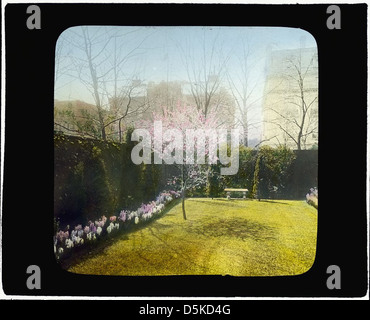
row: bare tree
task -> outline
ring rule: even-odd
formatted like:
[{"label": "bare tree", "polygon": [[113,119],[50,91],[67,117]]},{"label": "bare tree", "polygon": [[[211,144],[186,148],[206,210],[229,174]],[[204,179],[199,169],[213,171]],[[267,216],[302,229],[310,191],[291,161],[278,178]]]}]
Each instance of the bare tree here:
[{"label": "bare tree", "polygon": [[[212,39],[206,39],[206,32],[204,31],[200,46],[201,50],[197,54],[189,50],[190,45],[186,48],[180,47],[187,75],[189,88],[195,104],[199,110],[201,110],[205,118],[206,118],[212,107],[220,106],[219,96],[218,93],[222,87],[222,83],[225,76],[225,70],[229,57],[222,54],[222,45],[219,44],[217,35]],[[223,107],[229,107],[224,105],[223,105]]]},{"label": "bare tree", "polygon": [[250,111],[254,106],[262,97],[256,97],[255,90],[258,84],[258,79],[251,79],[251,72],[256,63],[253,60],[252,52],[247,40],[248,39],[241,39],[242,45],[241,55],[237,57],[237,63],[238,69],[233,71],[233,73],[227,72],[227,77],[231,93],[234,99],[237,111],[235,115],[236,124],[241,126],[243,133],[243,144],[248,147],[249,129],[257,124],[259,122],[257,121],[252,122],[249,115]]},{"label": "bare tree", "polygon": [[146,86],[139,80],[134,79],[131,83],[126,86],[122,87],[120,91],[116,92],[115,95],[110,98],[110,104],[111,116],[109,121],[104,125],[107,127],[115,124],[116,128],[112,130],[114,134],[118,133],[118,138],[119,142],[122,142],[122,136],[123,130],[122,126],[124,122],[126,126],[130,126],[130,119],[135,120],[145,114],[147,110],[151,107],[150,101],[146,93]]},{"label": "bare tree", "polygon": [[274,116],[268,122],[276,126],[284,134],[279,136],[284,138],[284,143],[291,141],[295,146],[299,150],[306,148],[308,138],[317,137],[318,131],[318,122],[317,101],[318,97],[317,74],[317,55],[307,51],[303,54],[302,48],[298,55],[286,57],[285,61],[286,69],[283,76],[285,89],[281,91],[282,101],[277,104],[281,107],[275,106],[270,106],[269,109]]},{"label": "bare tree", "polygon": [[96,113],[85,113],[85,120],[89,120],[97,129],[99,138],[106,140],[109,134],[113,134],[112,129],[117,128],[116,123],[119,123],[119,135],[121,138],[121,123],[123,119],[135,113],[143,112],[145,102],[138,104],[134,102],[134,97],[141,94],[143,88],[134,80],[138,78],[139,71],[135,70],[126,71],[131,58],[135,57],[141,53],[140,48],[145,39],[131,47],[125,47],[129,41],[124,37],[138,30],[134,29],[124,33],[118,28],[102,27],[89,27],[83,26],[69,31],[69,35],[73,35],[72,37],[63,39],[75,51],[70,56],[69,72],[68,75],[83,84],[86,89],[90,92],[94,102]]},{"label": "bare tree", "polygon": [[67,58],[70,52],[65,52],[65,47],[64,43],[65,41],[63,37],[61,37],[58,42],[55,48],[55,69],[54,74],[55,90],[58,90],[60,87],[65,85],[69,83],[70,82],[68,82],[64,84],[59,84],[59,80],[68,70],[64,62]]}]

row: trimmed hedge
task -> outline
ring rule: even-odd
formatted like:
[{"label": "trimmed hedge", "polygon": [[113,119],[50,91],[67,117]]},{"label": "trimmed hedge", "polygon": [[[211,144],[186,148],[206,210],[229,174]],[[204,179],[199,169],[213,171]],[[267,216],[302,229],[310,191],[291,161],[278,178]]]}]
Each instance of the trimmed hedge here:
[{"label": "trimmed hedge", "polygon": [[[80,223],[88,219],[97,219],[103,215],[109,216],[116,215],[122,208],[133,210],[142,204],[153,200],[161,191],[166,189],[168,178],[179,172],[172,165],[135,165],[131,159],[131,151],[136,142],[131,142],[131,131],[127,132],[125,143],[117,143],[56,134],[54,136],[54,217],[61,227],[68,224],[73,225]],[[192,197],[200,196],[217,197],[225,197],[224,187],[244,188],[250,190],[248,197],[253,198],[303,199],[310,188],[317,185],[318,155],[318,150],[291,151],[285,148],[277,148],[263,147],[258,150],[248,148],[241,146],[239,152],[239,170],[237,174],[232,176],[219,176],[220,164],[212,165],[207,184],[198,188],[187,192],[187,196]]]},{"label": "trimmed hedge", "polygon": [[161,166],[151,165],[134,165],[131,160],[131,150],[134,145],[130,142],[121,144],[77,137],[54,134],[54,217],[63,224],[74,224],[84,219],[96,219],[104,215],[110,216],[116,214],[123,208],[131,210],[156,197],[165,184],[162,180]]},{"label": "trimmed hedge", "polygon": [[[211,176],[206,187],[194,195],[204,196],[205,194],[210,197],[226,197],[224,190],[226,187],[247,188],[249,191],[248,197],[253,198],[298,199],[304,199],[306,192],[313,186],[317,186],[318,162],[318,150],[308,150],[294,151],[283,147],[273,148],[264,146],[257,150],[241,146],[239,150],[239,170],[237,174],[232,176],[225,176],[220,179],[215,178]],[[212,172],[220,172],[220,165],[213,165]]]}]

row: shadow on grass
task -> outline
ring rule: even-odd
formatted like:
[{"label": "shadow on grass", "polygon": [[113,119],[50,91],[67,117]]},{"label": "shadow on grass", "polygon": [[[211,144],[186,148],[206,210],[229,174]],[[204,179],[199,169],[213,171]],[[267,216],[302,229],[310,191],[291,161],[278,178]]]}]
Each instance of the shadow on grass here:
[{"label": "shadow on grass", "polygon": [[[191,223],[182,225],[186,232],[191,232],[208,237],[222,237],[237,238],[244,241],[248,239],[252,239],[256,241],[272,240],[276,238],[276,229],[270,226],[254,221],[241,218],[235,217],[231,219],[218,219],[210,221],[205,221],[200,224],[191,224]],[[206,200],[201,198],[189,198],[194,202],[220,206],[229,206],[247,208],[251,201],[257,201],[250,199],[242,199],[238,200],[217,198],[212,199],[210,198]],[[172,226],[160,223],[156,223],[153,228],[158,231],[164,230],[172,227]],[[284,205],[289,205],[289,203],[265,199],[260,202],[265,202]]]},{"label": "shadow on grass", "polygon": [[214,206],[214,205],[219,206],[231,206],[236,207],[245,208],[249,201],[250,200],[238,199],[229,199],[231,200],[216,198],[212,199],[210,198],[207,200],[203,200],[200,198],[189,198],[187,199],[191,199],[192,202],[195,202],[202,203]]},{"label": "shadow on grass", "polygon": [[239,198],[235,199],[235,198],[230,199],[222,198],[208,198],[208,200],[205,200],[201,198],[188,198],[190,199],[194,202],[209,203],[207,204],[218,205],[229,205],[239,207],[243,207],[242,204],[246,204],[247,205],[252,202],[275,203],[273,204],[289,205],[289,203],[285,202],[282,201],[284,200],[263,199],[257,200],[259,199],[254,199],[246,198],[248,199]]},{"label": "shadow on grass", "polygon": [[278,201],[270,199],[262,199],[258,201],[260,202],[264,202],[278,204],[284,205],[288,205],[290,204],[285,202],[279,201]]},{"label": "shadow on grass", "polygon": [[276,239],[276,232],[275,228],[253,221],[248,220],[240,218],[234,218],[232,219],[218,219],[213,221],[205,222],[200,225],[191,225],[187,226],[188,231],[196,233],[201,234],[206,237],[218,237],[237,238],[244,241],[248,239],[251,239],[255,241],[259,241],[272,240]]}]

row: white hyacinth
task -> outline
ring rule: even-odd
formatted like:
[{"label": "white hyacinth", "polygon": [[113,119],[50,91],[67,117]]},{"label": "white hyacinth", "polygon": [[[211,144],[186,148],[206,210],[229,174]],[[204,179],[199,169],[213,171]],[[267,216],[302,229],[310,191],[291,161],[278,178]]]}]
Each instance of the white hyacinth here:
[{"label": "white hyacinth", "polygon": [[84,241],[81,237],[77,236],[73,237],[72,236],[72,241],[76,243],[77,244],[83,244],[84,242]]},{"label": "white hyacinth", "polygon": [[67,248],[72,248],[74,245],[73,241],[69,239],[66,239],[65,244]]},{"label": "white hyacinth", "polygon": [[95,233],[91,232],[89,232],[86,236],[89,241],[94,240],[96,240],[96,236]]},{"label": "white hyacinth", "polygon": [[100,235],[102,231],[102,228],[99,226],[96,231],[98,235]]},{"label": "white hyacinth", "polygon": [[137,216],[137,212],[135,211],[131,212],[130,213],[128,216],[128,220],[130,220]]},{"label": "white hyacinth", "polygon": [[135,218],[135,224],[138,224],[139,222],[139,218],[137,215]]},{"label": "white hyacinth", "polygon": [[108,225],[107,230],[108,234],[111,233],[111,232],[115,227],[112,221],[109,226]]}]

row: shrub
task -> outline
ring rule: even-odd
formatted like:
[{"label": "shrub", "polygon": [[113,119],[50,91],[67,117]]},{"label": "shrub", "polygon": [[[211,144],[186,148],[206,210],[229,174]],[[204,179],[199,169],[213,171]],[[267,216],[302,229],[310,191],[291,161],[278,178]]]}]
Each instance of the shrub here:
[{"label": "shrub", "polygon": [[274,148],[267,146],[262,146],[259,150],[257,155],[254,173],[253,185],[251,194],[252,198],[258,197],[259,199],[262,197],[275,197],[280,195],[285,188],[289,177],[291,173],[291,167],[296,157],[293,151],[284,146],[281,146]]}]

